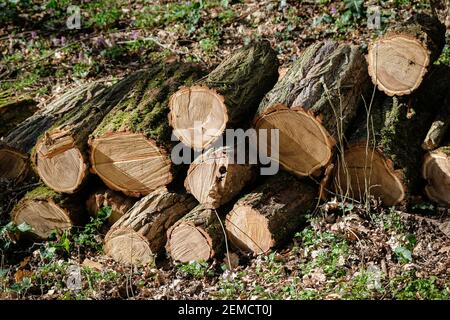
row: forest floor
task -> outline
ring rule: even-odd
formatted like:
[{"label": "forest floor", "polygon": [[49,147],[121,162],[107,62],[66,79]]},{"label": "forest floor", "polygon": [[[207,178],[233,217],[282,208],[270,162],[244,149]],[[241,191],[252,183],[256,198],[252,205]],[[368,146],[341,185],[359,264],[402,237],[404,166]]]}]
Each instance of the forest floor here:
[{"label": "forest floor", "polygon": [[[442,222],[450,218],[449,210],[438,207],[419,198],[417,203],[407,210],[403,208],[382,208],[373,200],[369,209],[360,204],[331,201],[320,206],[309,219],[306,227],[298,232],[289,243],[265,256],[253,257],[238,253],[229,254],[230,259],[174,265],[162,254],[152,266],[132,267],[116,263],[102,254],[102,238],[105,229],[101,218],[93,219],[86,227],[55,236],[54,240],[25,247],[12,242],[7,235],[12,231],[8,216],[0,216],[0,298],[7,299],[205,299],[209,298],[234,299],[450,299],[450,227]],[[34,1],[24,0],[0,2],[0,90],[17,99],[29,97],[44,105],[78,83],[97,80],[113,83],[132,71],[145,68],[154,57],[172,57],[200,63],[211,69],[234,49],[254,39],[267,38],[277,51],[283,68],[287,68],[308,45],[320,39],[335,39],[355,42],[365,47],[392,22],[406,19],[414,12],[430,12],[427,2],[405,0],[383,1],[327,1],[197,1],[175,3],[167,1],[48,0]],[[367,29],[366,11],[373,3],[381,8],[381,29]],[[79,6],[81,17],[79,29],[69,29],[67,23],[69,5]],[[438,63],[450,64],[450,48],[447,44]],[[75,275],[80,278],[79,286],[74,287],[69,284]]]}]

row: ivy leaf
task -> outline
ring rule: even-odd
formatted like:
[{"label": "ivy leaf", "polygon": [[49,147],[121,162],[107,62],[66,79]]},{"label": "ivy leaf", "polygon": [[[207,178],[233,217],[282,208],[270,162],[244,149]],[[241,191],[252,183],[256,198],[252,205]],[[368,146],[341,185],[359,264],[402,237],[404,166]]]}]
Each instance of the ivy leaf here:
[{"label": "ivy leaf", "polygon": [[396,255],[402,259],[403,260],[408,262],[412,262],[412,255],[411,251],[404,247],[400,246],[398,247],[396,247],[394,251]]},{"label": "ivy leaf", "polygon": [[17,226],[17,227],[19,231],[24,233],[32,230],[32,227],[28,224],[24,222]]}]

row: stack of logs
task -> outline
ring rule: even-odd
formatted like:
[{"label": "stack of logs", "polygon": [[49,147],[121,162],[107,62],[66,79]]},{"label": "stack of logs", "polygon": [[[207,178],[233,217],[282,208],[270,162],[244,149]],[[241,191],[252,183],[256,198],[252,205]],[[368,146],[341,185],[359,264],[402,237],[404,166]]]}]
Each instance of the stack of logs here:
[{"label": "stack of logs", "polygon": [[[83,211],[95,215],[102,207],[109,206],[113,212],[108,221],[110,228],[104,239],[104,252],[122,263],[150,264],[164,249],[174,261],[208,260],[223,253],[226,241],[230,241],[235,249],[260,254],[284,243],[303,225],[306,214],[313,211],[320,201],[338,195],[344,200],[362,202],[373,196],[387,206],[400,205],[424,192],[429,199],[444,206],[450,206],[450,149],[448,131],[450,120],[450,67],[433,65],[444,47],[445,28],[435,17],[417,15],[393,28],[371,44],[366,57],[357,45],[325,41],[309,46],[284,75],[279,77],[277,56],[267,41],[255,42],[234,52],[211,72],[207,73],[197,65],[178,62],[157,62],[150,68],[134,73],[108,88],[93,82],[69,91],[18,125],[0,141],[0,179],[26,185],[34,175],[40,178],[42,184],[28,192],[15,206],[10,215],[15,224],[28,223],[32,228],[32,235],[41,240],[47,238],[54,229],[65,230],[83,221]],[[236,162],[236,144],[217,146],[227,129],[249,129],[278,129],[279,141],[260,135],[258,144],[267,146],[266,152],[283,170],[271,177],[258,176],[258,164]],[[190,165],[176,164],[174,157],[190,158],[193,153],[198,155]],[[97,184],[95,175],[101,179],[102,185]]]}]

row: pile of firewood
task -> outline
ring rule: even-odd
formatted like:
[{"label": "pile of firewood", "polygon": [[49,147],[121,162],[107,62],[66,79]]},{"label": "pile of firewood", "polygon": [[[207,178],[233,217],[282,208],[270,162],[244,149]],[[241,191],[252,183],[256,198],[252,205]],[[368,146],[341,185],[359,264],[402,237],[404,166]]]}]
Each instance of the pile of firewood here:
[{"label": "pile of firewood", "polygon": [[[434,65],[445,44],[445,28],[435,17],[416,15],[406,22],[392,28],[370,45],[367,55],[356,45],[326,41],[309,46],[284,75],[279,77],[277,55],[268,42],[260,41],[236,50],[209,74],[198,65],[178,62],[158,62],[148,69],[137,72],[109,87],[98,83],[87,83],[67,92],[13,128],[0,142],[0,179],[13,181],[16,186],[25,185],[37,176],[42,183],[26,194],[11,211],[11,219],[15,224],[28,223],[32,228],[31,234],[37,239],[45,239],[56,229],[65,230],[85,222],[88,213],[94,216],[103,206],[110,206],[113,212],[108,221],[110,228],[104,239],[104,252],[120,262],[149,264],[164,248],[174,261],[206,260],[223,253],[227,240],[238,250],[256,253],[264,253],[288,240],[320,201],[338,195],[349,201],[363,202],[373,196],[387,206],[404,204],[414,197],[425,195],[432,201],[450,207],[450,150],[448,128],[450,121],[450,67]],[[258,164],[233,162],[233,146],[214,147],[226,129],[279,129],[279,140],[276,147],[271,138],[264,142],[269,151],[278,148],[278,156],[268,152],[283,170],[270,178],[258,175]],[[173,136],[200,155],[189,165],[175,165],[170,153],[180,144]]]}]

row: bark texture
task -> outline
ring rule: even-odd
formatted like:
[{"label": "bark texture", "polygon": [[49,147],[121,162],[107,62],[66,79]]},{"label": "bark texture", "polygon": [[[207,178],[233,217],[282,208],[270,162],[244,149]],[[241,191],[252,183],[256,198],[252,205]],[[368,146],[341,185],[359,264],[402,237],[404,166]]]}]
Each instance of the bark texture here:
[{"label": "bark texture", "polygon": [[237,247],[244,251],[249,251],[257,254],[267,252],[272,247],[280,245],[289,239],[302,225],[305,221],[305,215],[313,209],[317,201],[318,193],[318,188],[311,185],[309,181],[302,181],[284,172],[281,172],[275,176],[271,177],[263,184],[237,201],[230,213],[226,216],[225,225],[230,241]]}]

